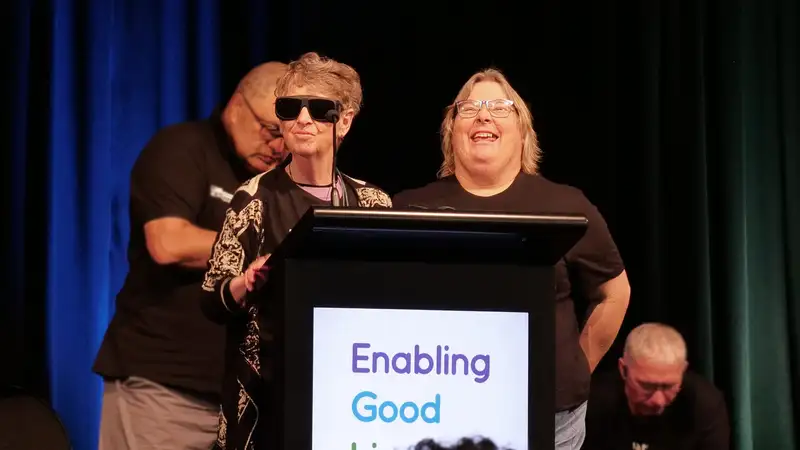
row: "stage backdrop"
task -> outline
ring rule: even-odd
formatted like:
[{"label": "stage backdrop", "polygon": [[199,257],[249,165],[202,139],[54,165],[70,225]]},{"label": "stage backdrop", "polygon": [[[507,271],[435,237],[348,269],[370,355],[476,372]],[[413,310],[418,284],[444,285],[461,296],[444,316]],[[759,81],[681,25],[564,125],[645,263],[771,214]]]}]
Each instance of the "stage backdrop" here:
[{"label": "stage backdrop", "polygon": [[[622,333],[644,320],[661,320],[675,325],[686,335],[694,368],[712,378],[725,392],[731,414],[736,450],[796,448],[800,426],[800,201],[800,86],[797,3],[793,0],[643,0],[639,2],[601,2],[582,9],[568,2],[527,2],[461,3],[449,11],[444,4],[384,3],[185,0],[19,0],[6,7],[8,77],[4,85],[3,215],[12,232],[3,236],[2,342],[3,378],[48,397],[65,422],[76,450],[96,449],[101,383],[89,370],[113,309],[113,299],[126,274],[128,172],[143,144],[162,125],[207,115],[251,65],[270,59],[286,60],[313,49],[355,65],[363,77],[366,105],[341,149],[343,169],[394,192],[432,180],[439,162],[437,130],[443,109],[473,71],[492,64],[504,70],[532,108],[546,157],[542,169],[547,177],[581,187],[606,217],[627,264],[633,288],[632,303]],[[600,368],[612,369],[621,338]]]}]

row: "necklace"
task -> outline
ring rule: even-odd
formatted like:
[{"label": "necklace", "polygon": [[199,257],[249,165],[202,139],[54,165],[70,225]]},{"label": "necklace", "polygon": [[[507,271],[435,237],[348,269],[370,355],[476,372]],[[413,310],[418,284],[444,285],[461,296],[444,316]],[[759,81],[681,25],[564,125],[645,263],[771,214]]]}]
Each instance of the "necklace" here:
[{"label": "necklace", "polygon": [[330,188],[332,185],[332,183],[327,184],[323,185],[310,184],[297,182],[294,178],[292,172],[292,164],[290,163],[287,167],[287,171],[290,178],[293,182],[299,186],[304,187],[316,187],[321,188],[326,187]]}]

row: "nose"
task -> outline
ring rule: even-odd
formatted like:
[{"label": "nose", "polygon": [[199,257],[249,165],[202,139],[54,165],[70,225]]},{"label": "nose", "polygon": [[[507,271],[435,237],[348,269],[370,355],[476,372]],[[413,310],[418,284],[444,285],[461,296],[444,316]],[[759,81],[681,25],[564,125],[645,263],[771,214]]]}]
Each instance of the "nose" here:
[{"label": "nose", "polygon": [[491,120],[491,115],[488,109],[488,105],[481,105],[481,106],[476,117],[479,121],[483,122],[487,122]]},{"label": "nose", "polygon": [[297,122],[305,124],[313,122],[312,121],[312,119],[308,110],[306,106],[301,109],[299,116],[298,114]]},{"label": "nose", "polygon": [[651,404],[658,407],[663,407],[667,405],[668,400],[665,393],[660,390],[658,390],[651,396],[650,401]]},{"label": "nose", "polygon": [[284,141],[283,137],[276,137],[278,138],[273,138],[267,141],[267,146],[271,149],[276,153],[282,153],[283,151],[284,145]]}]

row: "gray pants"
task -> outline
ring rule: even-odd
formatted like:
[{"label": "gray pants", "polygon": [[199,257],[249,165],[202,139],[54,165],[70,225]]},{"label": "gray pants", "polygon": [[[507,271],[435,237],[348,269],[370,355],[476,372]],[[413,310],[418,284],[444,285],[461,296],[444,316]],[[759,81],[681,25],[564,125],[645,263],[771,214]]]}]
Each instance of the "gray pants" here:
[{"label": "gray pants", "polygon": [[125,380],[105,381],[101,417],[99,450],[210,450],[216,441],[220,406],[199,399],[142,378],[131,377]]},{"label": "gray pants", "polygon": [[586,432],[586,427],[585,422],[587,407],[587,401],[570,411],[564,411],[556,413],[555,422],[555,450],[580,450],[585,440]]}]

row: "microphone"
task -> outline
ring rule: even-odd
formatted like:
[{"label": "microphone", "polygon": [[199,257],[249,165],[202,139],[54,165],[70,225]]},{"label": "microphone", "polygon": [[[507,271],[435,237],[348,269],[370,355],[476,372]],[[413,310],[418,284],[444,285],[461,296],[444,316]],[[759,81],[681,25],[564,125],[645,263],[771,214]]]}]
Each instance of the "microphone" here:
[{"label": "microphone", "polygon": [[336,131],[336,125],[339,119],[340,115],[335,109],[332,109],[327,112],[325,116],[327,120],[333,123],[333,147],[332,170],[331,199],[331,207],[340,207],[340,201],[336,178],[337,171],[337,167],[338,139]]}]

